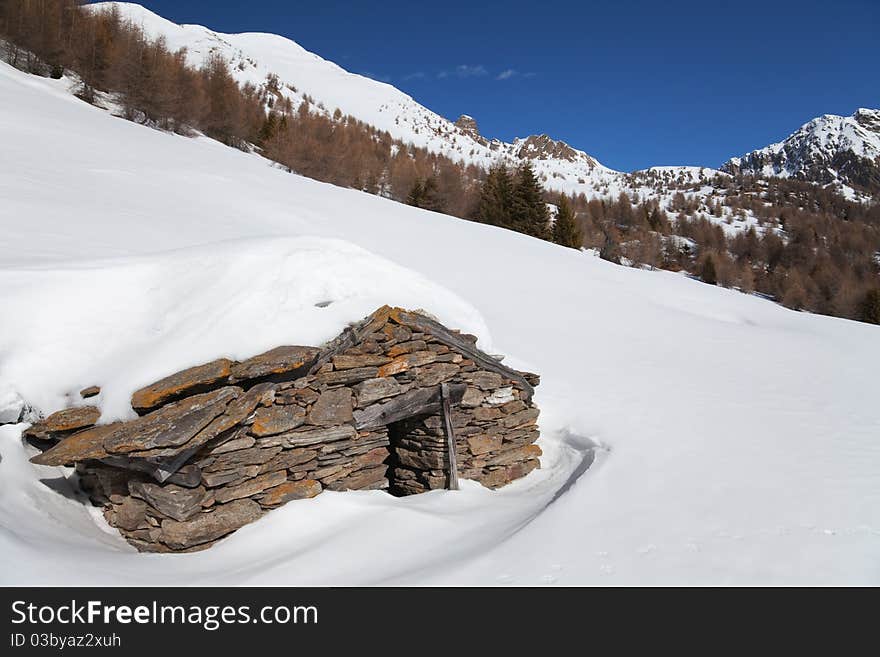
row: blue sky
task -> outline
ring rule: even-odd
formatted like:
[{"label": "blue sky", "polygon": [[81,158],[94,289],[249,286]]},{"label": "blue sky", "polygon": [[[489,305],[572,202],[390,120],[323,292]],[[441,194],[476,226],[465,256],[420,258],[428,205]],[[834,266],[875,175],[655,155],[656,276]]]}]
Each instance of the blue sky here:
[{"label": "blue sky", "polygon": [[718,165],[729,157],[782,139],[808,120],[823,113],[850,114],[858,107],[880,107],[880,0],[727,2],[723,0],[672,2],[515,2],[359,2],[262,0],[255,2],[141,0],[144,5],[175,22],[199,23],[223,32],[264,31],[279,33],[349,70],[390,82],[433,110],[453,120],[462,112],[476,117],[483,135],[506,140],[543,131],[588,152],[612,168],[627,170],[665,164]]}]

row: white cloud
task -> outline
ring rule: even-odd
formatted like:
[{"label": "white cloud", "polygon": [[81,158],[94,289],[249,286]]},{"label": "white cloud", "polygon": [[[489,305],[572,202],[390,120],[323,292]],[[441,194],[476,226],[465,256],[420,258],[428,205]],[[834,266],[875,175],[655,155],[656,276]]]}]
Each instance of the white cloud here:
[{"label": "white cloud", "polygon": [[424,79],[427,75],[422,71],[419,71],[404,75],[402,78],[405,81],[416,79]]},{"label": "white cloud", "polygon": [[458,65],[455,70],[456,75],[463,78],[470,77],[479,77],[487,75],[489,73],[483,65]]},{"label": "white cloud", "polygon": [[487,76],[489,74],[487,69],[482,65],[469,65],[463,64],[457,66],[451,70],[445,70],[441,71],[437,74],[437,78],[444,79],[453,76],[459,78],[467,78]]},{"label": "white cloud", "polygon": [[532,72],[521,72],[515,69],[507,69],[496,75],[495,80],[501,81],[519,77],[526,78],[532,78],[536,76],[536,73]]}]

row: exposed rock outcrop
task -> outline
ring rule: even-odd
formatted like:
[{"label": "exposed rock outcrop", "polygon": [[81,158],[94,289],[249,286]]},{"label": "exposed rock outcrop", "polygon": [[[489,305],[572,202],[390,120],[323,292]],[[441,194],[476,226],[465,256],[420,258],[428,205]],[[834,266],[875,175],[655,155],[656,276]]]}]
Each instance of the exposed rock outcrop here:
[{"label": "exposed rock outcrop", "polygon": [[763,177],[773,176],[794,178],[823,185],[846,186],[868,195],[880,193],[880,110],[860,108],[851,116],[823,115],[806,123],[783,141],[731,159],[721,166],[721,170],[731,174],[742,174]]},{"label": "exposed rock outcrop", "polygon": [[573,162],[582,157],[587,157],[595,167],[596,162],[584,154],[578,151],[562,141],[555,140],[545,134],[533,135],[516,142],[518,147],[517,158],[529,160],[548,160],[553,159],[564,160]]},{"label": "exposed rock outcrop", "polygon": [[468,115],[461,115],[454,123],[455,126],[460,129],[463,133],[479,143],[485,145],[489,142],[480,134],[476,120],[472,117]]}]

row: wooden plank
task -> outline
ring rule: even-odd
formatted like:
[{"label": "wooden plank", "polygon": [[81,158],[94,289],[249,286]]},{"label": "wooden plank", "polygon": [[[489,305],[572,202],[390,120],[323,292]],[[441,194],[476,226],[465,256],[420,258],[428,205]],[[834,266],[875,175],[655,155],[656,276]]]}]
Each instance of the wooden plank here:
[{"label": "wooden plank", "polygon": [[[355,427],[359,430],[380,428],[394,422],[416,416],[438,413],[441,409],[441,392],[439,387],[416,389],[398,396],[387,402],[374,404],[364,409],[354,410]],[[449,395],[451,403],[456,403],[461,400],[467,388],[467,384],[451,384],[449,388]]]},{"label": "wooden plank", "polygon": [[472,360],[483,369],[501,374],[504,377],[515,382],[517,386],[525,392],[525,400],[531,400],[535,390],[522,373],[503,364],[499,361],[478,349],[475,345],[458,334],[453,332],[438,322],[417,313],[408,312],[401,309],[395,309],[392,313],[392,319],[420,332],[431,334],[447,346]]},{"label": "wooden plank", "polygon": [[441,386],[442,412],[444,421],[446,434],[448,455],[448,465],[449,469],[448,478],[448,490],[459,490],[459,485],[457,467],[456,441],[454,432],[454,428],[452,420],[450,398],[450,392],[448,384],[444,382]]}]

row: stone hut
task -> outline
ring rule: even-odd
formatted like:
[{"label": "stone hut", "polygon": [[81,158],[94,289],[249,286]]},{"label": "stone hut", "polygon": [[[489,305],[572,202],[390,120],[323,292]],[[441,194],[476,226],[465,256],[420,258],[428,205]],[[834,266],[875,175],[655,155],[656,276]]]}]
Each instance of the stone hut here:
[{"label": "stone hut", "polygon": [[[30,460],[43,465],[75,465],[80,484],[95,505],[103,506],[106,520],[140,551],[198,551],[288,501],[313,497],[324,491],[384,489],[397,496],[456,486],[458,477],[475,480],[490,488],[498,488],[539,468],[538,413],[532,399],[538,376],[513,370],[475,347],[476,337],[448,329],[425,314],[384,306],[322,347],[282,346],[240,362],[220,359],[175,373],[132,394],[132,406],[139,418],[98,426],[99,409],[85,405],[60,411],[26,429],[23,437],[44,451]],[[82,390],[83,397],[98,395],[98,388]]]}]

